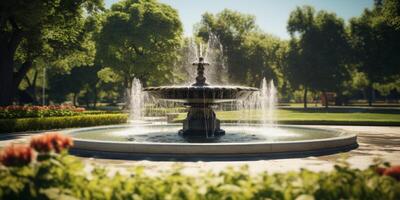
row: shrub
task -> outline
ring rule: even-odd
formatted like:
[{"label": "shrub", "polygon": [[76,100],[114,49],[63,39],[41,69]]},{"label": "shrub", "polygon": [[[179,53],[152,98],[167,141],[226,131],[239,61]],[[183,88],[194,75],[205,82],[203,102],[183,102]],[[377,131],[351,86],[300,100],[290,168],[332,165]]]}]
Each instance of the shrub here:
[{"label": "shrub", "polygon": [[73,106],[68,105],[50,106],[16,106],[12,106],[0,107],[0,119],[26,118],[33,117],[44,117],[67,116],[72,116],[81,114],[86,109],[82,108],[78,108]]},{"label": "shrub", "polygon": [[86,127],[91,126],[106,125],[126,123],[128,116],[125,114],[100,114],[98,115],[81,115],[75,116],[57,117],[35,118],[30,118],[8,119],[0,119],[0,133],[11,132],[29,131],[38,130],[46,130],[66,128],[79,127]]},{"label": "shrub", "polygon": [[[25,146],[20,150],[14,146],[6,147],[0,155],[0,159],[4,166],[0,166],[0,199],[333,199],[383,199],[391,200],[400,199],[400,183],[397,179],[399,166],[382,168],[379,163],[371,166],[364,170],[352,169],[344,163],[335,166],[334,170],[327,172],[314,172],[304,169],[298,172],[278,173],[271,174],[264,172],[254,176],[249,173],[248,169],[245,165],[239,169],[228,168],[219,173],[203,172],[194,176],[182,174],[179,168],[164,171],[157,175],[148,176],[142,167],[138,166],[126,174],[122,175],[117,173],[113,176],[108,175],[109,171],[95,166],[91,171],[85,171],[83,163],[75,157],[68,155],[67,150],[70,144],[54,146],[53,144],[63,144],[71,139],[56,133],[52,133],[36,137],[31,141],[30,146]],[[25,156],[18,156],[32,151],[38,155],[27,160]],[[5,161],[4,157],[16,159],[21,162],[10,163]],[[42,148],[38,148],[38,142],[42,146],[50,146],[44,152]]]},{"label": "shrub", "polygon": [[145,116],[165,116],[169,113],[183,113],[187,112],[187,108],[183,107],[167,108],[158,108],[146,107],[145,111],[144,111]]}]

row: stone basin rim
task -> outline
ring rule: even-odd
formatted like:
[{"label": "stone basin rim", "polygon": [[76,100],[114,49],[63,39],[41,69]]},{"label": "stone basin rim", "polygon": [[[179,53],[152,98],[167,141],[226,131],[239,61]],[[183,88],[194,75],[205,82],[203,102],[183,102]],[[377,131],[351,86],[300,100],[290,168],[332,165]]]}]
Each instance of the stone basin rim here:
[{"label": "stone basin rim", "polygon": [[[356,138],[357,136],[356,134],[351,132],[330,128],[311,127],[306,125],[279,125],[276,127],[289,128],[298,128],[318,130],[322,131],[335,132],[340,133],[340,135],[328,138],[318,139],[311,139],[295,141],[258,142],[246,142],[236,143],[232,142],[230,143],[174,143],[152,142],[118,141],[109,141],[89,139],[81,139],[73,137],[74,141],[80,141],[102,143],[129,144],[153,145],[176,146],[228,146],[233,145],[238,146],[242,145],[263,144],[271,144],[275,145],[282,144],[288,144],[311,143],[336,140],[345,139]],[[62,131],[60,133],[67,134],[73,136],[75,132],[89,130],[97,129],[133,127],[132,125],[109,125],[107,126],[102,126],[79,128],[75,128]],[[162,124],[162,126],[176,126],[178,123],[173,123],[171,124]],[[223,123],[223,125],[232,124],[230,123]],[[158,125],[150,124],[152,126],[156,126]],[[258,124],[251,124],[254,125],[260,125]]]},{"label": "stone basin rim", "polygon": [[[240,155],[271,155],[283,153],[284,154],[301,154],[307,152],[322,152],[331,149],[337,149],[334,151],[342,151],[357,148],[357,135],[351,132],[341,131],[342,135],[340,135],[330,138],[307,140],[276,142],[257,142],[235,143],[167,143],[145,142],[129,142],[107,141],[80,139],[74,139],[74,145],[72,148],[73,151],[87,151],[100,153],[123,153],[134,157],[138,155],[147,156],[163,155],[165,157],[170,157],[183,156],[187,158],[193,158],[205,156],[208,157],[223,156],[234,157]],[[81,130],[94,129],[93,128],[84,128],[62,131],[62,133],[69,134]],[[110,128],[110,126],[104,126],[96,128]],[[295,126],[285,125],[285,127],[298,127],[300,126]],[[119,127],[130,126],[128,125],[119,125]],[[313,128],[317,130],[322,128]],[[329,129],[321,129],[328,131]]]}]

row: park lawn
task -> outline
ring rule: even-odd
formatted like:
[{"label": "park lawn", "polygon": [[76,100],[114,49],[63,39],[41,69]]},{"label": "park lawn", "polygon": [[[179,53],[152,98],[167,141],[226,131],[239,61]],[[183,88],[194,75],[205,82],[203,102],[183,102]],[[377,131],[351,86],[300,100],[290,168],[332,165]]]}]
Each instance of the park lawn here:
[{"label": "park lawn", "polygon": [[[311,124],[342,125],[391,125],[400,126],[400,113],[396,112],[386,112],[377,113],[372,111],[364,110],[361,112],[352,112],[348,110],[344,110],[341,112],[336,111],[334,112],[324,111],[324,108],[317,111],[313,110],[293,109],[277,109],[275,116],[277,122],[284,124]],[[253,111],[251,116],[241,111],[217,111],[216,113],[218,118],[223,122],[247,121],[254,122],[259,122],[262,114],[261,111]],[[182,113],[174,121],[180,121],[185,118],[186,114]]]}]

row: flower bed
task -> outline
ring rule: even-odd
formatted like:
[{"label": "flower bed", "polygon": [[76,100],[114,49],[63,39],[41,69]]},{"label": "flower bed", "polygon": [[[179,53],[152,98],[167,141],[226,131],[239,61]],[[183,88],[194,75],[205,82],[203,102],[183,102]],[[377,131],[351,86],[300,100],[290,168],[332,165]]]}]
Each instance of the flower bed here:
[{"label": "flower bed", "polygon": [[179,168],[162,172],[158,175],[148,176],[142,167],[135,167],[130,174],[122,175],[118,173],[112,176],[108,175],[108,171],[104,168],[96,167],[89,171],[84,171],[84,164],[78,159],[69,155],[66,150],[72,145],[72,139],[56,133],[52,133],[34,137],[28,145],[12,145],[5,148],[0,156],[0,199],[333,199],[383,199],[388,200],[400,199],[400,184],[399,180],[400,166],[383,166],[379,162],[365,170],[351,169],[344,163],[339,163],[331,172],[314,172],[307,170],[302,170],[298,172],[278,173],[271,174],[264,172],[254,176],[250,175],[246,166],[239,169],[227,169],[219,173],[205,172],[194,175],[185,175],[181,173]]},{"label": "flower bed", "polygon": [[78,108],[73,106],[67,105],[60,105],[58,106],[12,106],[0,107],[0,119],[4,119],[27,118],[50,117],[63,116],[72,116],[81,114],[86,109],[82,108]]}]

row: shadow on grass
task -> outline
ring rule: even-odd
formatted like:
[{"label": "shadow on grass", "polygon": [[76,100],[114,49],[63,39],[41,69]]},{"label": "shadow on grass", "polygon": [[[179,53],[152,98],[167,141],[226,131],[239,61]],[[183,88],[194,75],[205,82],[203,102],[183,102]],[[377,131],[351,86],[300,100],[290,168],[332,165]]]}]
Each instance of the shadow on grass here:
[{"label": "shadow on grass", "polygon": [[350,145],[338,148],[328,148],[323,150],[282,153],[254,154],[207,154],[208,155],[200,154],[193,154],[189,155],[185,154],[148,154],[126,153],[109,152],[101,151],[92,151],[76,149],[71,149],[70,154],[82,157],[95,158],[102,159],[125,160],[134,160],[165,161],[169,161],[173,162],[177,161],[182,162],[190,162],[201,161],[205,162],[220,161],[248,161],[267,160],[276,159],[299,158],[303,158],[313,156],[322,156],[346,152],[353,150],[359,147],[357,143]]}]

